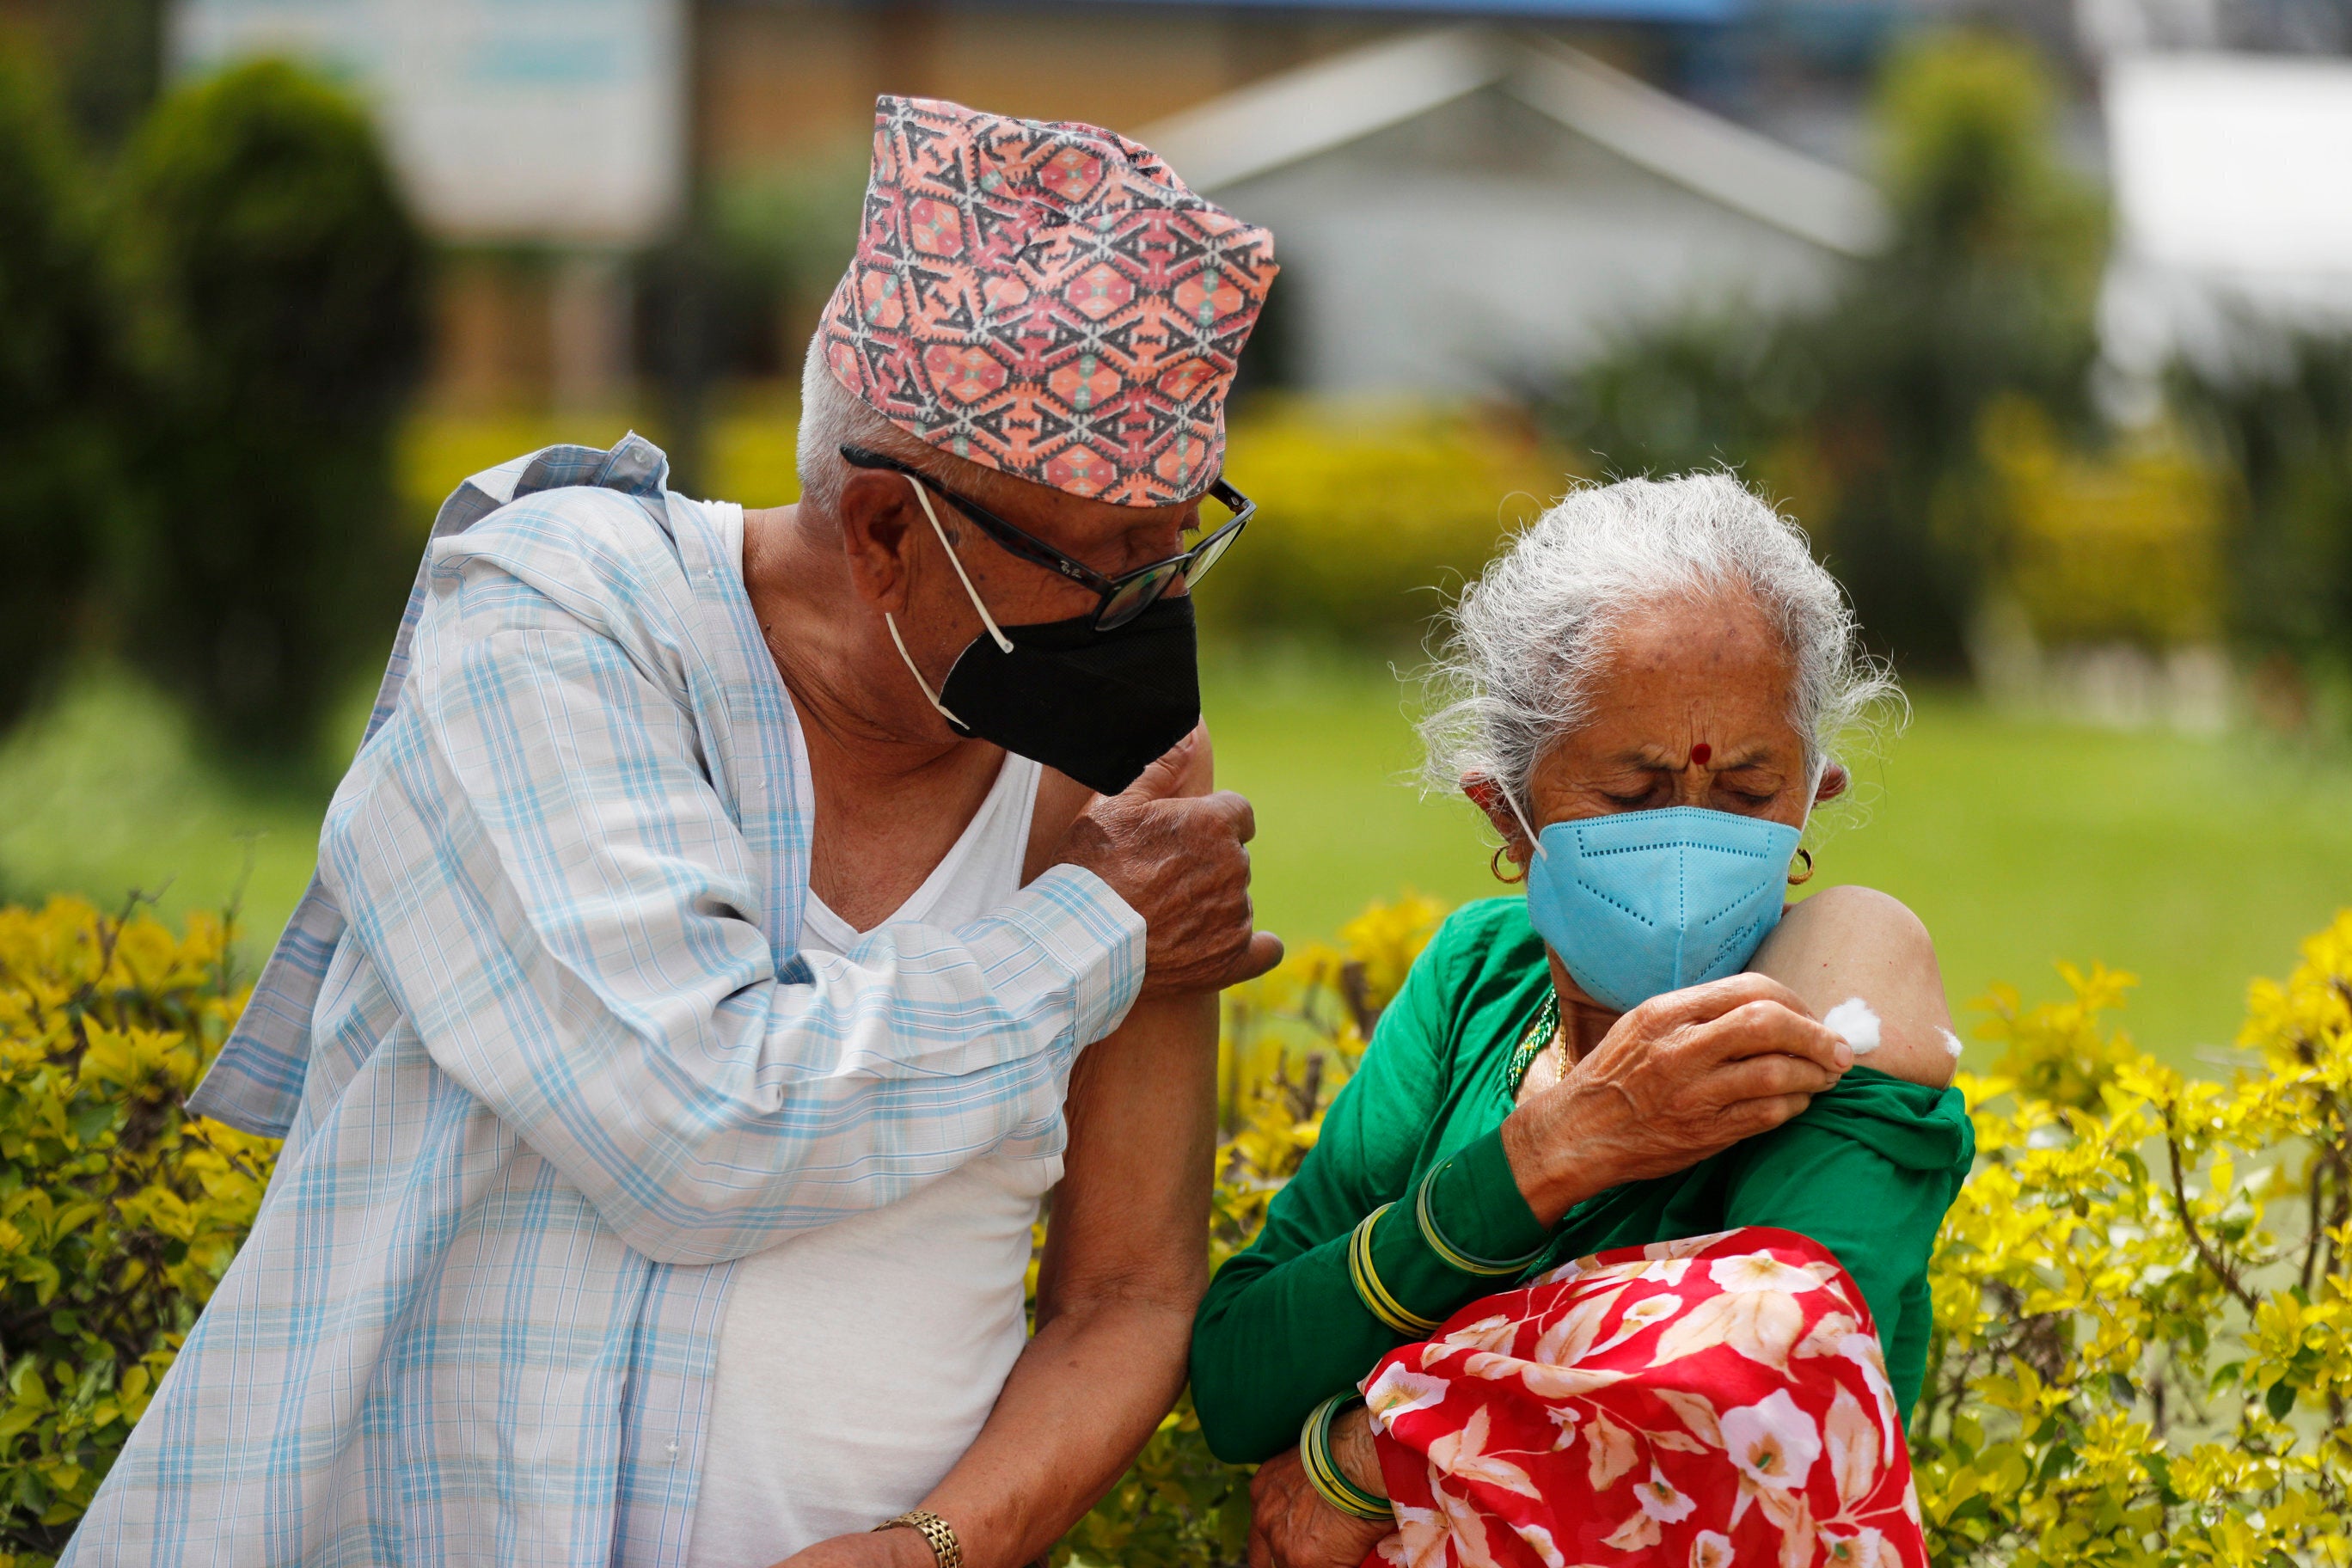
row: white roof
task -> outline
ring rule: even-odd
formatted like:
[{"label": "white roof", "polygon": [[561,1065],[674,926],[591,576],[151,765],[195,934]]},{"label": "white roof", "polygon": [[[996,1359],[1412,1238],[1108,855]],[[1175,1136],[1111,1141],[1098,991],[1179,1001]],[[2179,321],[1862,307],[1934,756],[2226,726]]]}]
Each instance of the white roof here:
[{"label": "white roof", "polygon": [[2105,82],[2105,112],[2123,245],[2145,262],[2255,281],[2263,275],[2352,274],[2352,62],[2327,58],[2181,54],[2127,57],[2111,66]]},{"label": "white roof", "polygon": [[1864,255],[1883,246],[1891,226],[1884,203],[1868,183],[1649,86],[1578,51],[1544,39],[1466,26],[1427,30],[1361,47],[1263,79],[1139,131],[1136,138],[1155,150],[1197,190],[1211,191],[1241,184],[1418,117],[1470,93],[1492,88],[1646,169],[1717,203],[1837,252]]}]

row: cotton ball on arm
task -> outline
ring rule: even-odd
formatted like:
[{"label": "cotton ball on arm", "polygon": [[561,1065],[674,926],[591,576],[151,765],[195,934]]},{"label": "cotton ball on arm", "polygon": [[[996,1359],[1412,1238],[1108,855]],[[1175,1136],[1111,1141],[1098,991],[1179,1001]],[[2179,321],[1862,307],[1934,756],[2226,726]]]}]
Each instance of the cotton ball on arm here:
[{"label": "cotton ball on arm", "polygon": [[1861,997],[1853,997],[1832,1007],[1822,1020],[1825,1026],[1844,1038],[1857,1058],[1875,1050],[1881,1044],[1881,1021],[1873,1009]]},{"label": "cotton ball on arm", "polygon": [[1939,1033],[1948,1055],[1956,1060],[1961,1057],[1964,1049],[1963,1043],[1956,1034],[1948,1029],[1940,1029]]}]

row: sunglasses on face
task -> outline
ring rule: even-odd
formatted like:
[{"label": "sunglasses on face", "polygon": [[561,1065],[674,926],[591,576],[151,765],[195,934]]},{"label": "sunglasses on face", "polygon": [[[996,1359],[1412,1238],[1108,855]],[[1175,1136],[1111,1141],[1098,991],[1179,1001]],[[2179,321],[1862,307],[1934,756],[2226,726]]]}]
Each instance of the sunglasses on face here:
[{"label": "sunglasses on face", "polygon": [[1181,553],[1113,577],[1105,575],[945,487],[907,463],[866,448],[845,444],[838,451],[851,467],[908,475],[963,513],[974,525],[1009,552],[1093,590],[1099,597],[1091,625],[1098,632],[1122,627],[1171,592],[1189,592],[1234,543],[1255,513],[1255,503],[1221,479],[1212,485],[1204,497],[1234,514]]}]

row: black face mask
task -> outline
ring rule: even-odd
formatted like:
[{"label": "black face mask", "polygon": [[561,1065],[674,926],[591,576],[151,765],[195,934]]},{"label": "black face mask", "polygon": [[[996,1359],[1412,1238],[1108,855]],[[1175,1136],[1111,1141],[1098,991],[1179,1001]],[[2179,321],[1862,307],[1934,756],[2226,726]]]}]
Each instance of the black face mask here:
[{"label": "black face mask", "polygon": [[968,646],[936,695],[920,674],[891,619],[890,631],[903,660],[925,695],[959,734],[987,741],[1054,769],[1103,795],[1121,793],[1199,723],[1200,710],[1194,615],[1189,595],[1158,600],[1127,624],[1108,632],[1095,630],[1091,614],[1062,621],[999,627],[963,570],[922,486],[914,490],[988,630]]},{"label": "black face mask", "polygon": [[1189,595],[1160,600],[1114,632],[1095,631],[1090,615],[1063,621],[1002,627],[1013,646],[1008,653],[984,634],[961,654],[936,701],[954,729],[1040,763],[1103,795],[1118,795],[1199,722],[1200,710],[1194,616]]}]

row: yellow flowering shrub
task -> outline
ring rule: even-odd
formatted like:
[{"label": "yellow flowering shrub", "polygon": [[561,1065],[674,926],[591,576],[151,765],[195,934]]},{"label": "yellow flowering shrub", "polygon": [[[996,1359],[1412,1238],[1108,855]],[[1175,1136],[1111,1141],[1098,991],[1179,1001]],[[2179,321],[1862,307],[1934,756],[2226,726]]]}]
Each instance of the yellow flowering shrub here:
[{"label": "yellow flowering shrub", "polygon": [[2158,648],[2213,639],[2220,630],[2227,574],[2221,560],[2221,503],[2213,479],[2178,445],[2155,442],[2111,456],[2092,457],[2067,450],[2046,413],[2021,396],[1996,398],[1980,422],[1979,446],[1994,484],[2008,581],[2042,641],[2061,644],[2124,640]]},{"label": "yellow flowering shrub", "polygon": [[[1980,1139],[1980,1163],[1948,1217],[1934,1263],[1936,1340],[1912,1434],[1920,1498],[1937,1564],[2352,1567],[2352,910],[2309,941],[2289,978],[2252,986],[2242,1066],[2227,1079],[2189,1079],[2139,1052],[2108,1022],[2132,979],[2101,968],[2065,971],[2071,998],[2033,1007],[1997,987],[1983,1032],[2008,1050],[1990,1075],[1960,1077]],[[178,937],[151,918],[58,899],[40,910],[0,908],[0,1568],[47,1562],[58,1552],[253,1221],[277,1146],[184,1113],[183,1104],[241,1006],[223,922],[197,915]],[[1209,1248],[1219,1262],[1255,1236],[1270,1198],[1312,1148],[1324,1110],[1443,911],[1412,899],[1368,913],[1225,1000],[1221,1146]],[[1130,1471],[1056,1550],[1055,1562],[1155,1568],[1240,1562],[1247,1528],[1246,1471],[1213,1460],[1187,1402],[1168,1417]]]},{"label": "yellow flowering shrub", "polygon": [[2251,1058],[2225,1081],[2184,1079],[2101,1026],[2130,977],[2068,971],[2073,1001],[2021,1012],[2011,993],[1997,998],[1994,1030],[2011,1048],[1993,1076],[1959,1079],[1975,1118],[1981,1162],[1948,1217],[1933,1268],[1937,1343],[1912,1432],[1919,1490],[1937,1563],[2263,1565],[2352,1564],[2352,1436],[2345,1423],[2352,1383],[2352,910],[2307,942],[2287,982],[2255,981],[2239,1042]]},{"label": "yellow flowering shrub", "polygon": [[1417,640],[1449,593],[1481,570],[1507,533],[1540,513],[1568,488],[1572,477],[1569,458],[1505,419],[1471,411],[1283,401],[1260,404],[1234,419],[1229,434],[1224,472],[1260,509],[1245,542],[1221,561],[1196,605],[1206,628],[1230,636],[1302,631],[1392,643]]},{"label": "yellow flowering shrub", "polygon": [[184,1113],[182,1101],[222,1044],[244,998],[231,973],[226,924],[199,913],[181,937],[136,910],[111,917],[78,900],[56,899],[40,910],[0,907],[0,1563],[47,1563],[61,1548],[253,1221],[277,1145]]}]

